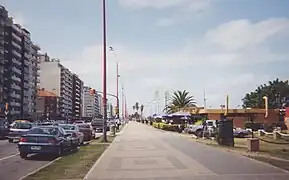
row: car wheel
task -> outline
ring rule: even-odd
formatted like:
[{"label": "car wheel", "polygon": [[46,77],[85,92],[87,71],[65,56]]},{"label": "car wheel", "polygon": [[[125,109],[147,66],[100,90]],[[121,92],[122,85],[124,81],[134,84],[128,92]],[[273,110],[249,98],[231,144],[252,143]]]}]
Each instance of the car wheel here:
[{"label": "car wheel", "polygon": [[13,143],[13,139],[8,139],[9,144],[10,143]]},{"label": "car wheel", "polygon": [[202,129],[201,131],[200,129],[196,131],[196,136],[198,137],[202,137]]},{"label": "car wheel", "polygon": [[23,152],[20,152],[20,156],[22,159],[26,159],[28,154]]},{"label": "car wheel", "polygon": [[245,136],[245,134],[244,133],[240,133],[238,136],[241,138],[244,138]]}]

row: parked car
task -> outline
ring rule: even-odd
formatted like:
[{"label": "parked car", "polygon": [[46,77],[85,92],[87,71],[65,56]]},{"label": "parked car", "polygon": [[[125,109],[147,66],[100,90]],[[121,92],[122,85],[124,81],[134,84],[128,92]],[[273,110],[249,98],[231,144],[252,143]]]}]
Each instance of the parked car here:
[{"label": "parked car", "polygon": [[95,131],[91,125],[87,124],[77,124],[78,129],[79,127],[80,132],[82,132],[84,136],[84,141],[89,141],[95,138]]},{"label": "parked car", "polygon": [[9,124],[7,120],[3,118],[0,118],[0,139],[3,139],[7,137],[9,130]]},{"label": "parked car", "polygon": [[33,127],[34,124],[27,121],[17,121],[19,122],[14,122],[11,124],[7,138],[10,143],[17,142],[19,141],[20,137]]},{"label": "parked car", "polygon": [[84,124],[86,122],[81,120],[76,120],[73,124]]},{"label": "parked car", "polygon": [[29,154],[52,154],[57,156],[61,156],[65,151],[69,151],[72,149],[70,136],[72,135],[67,133],[66,133],[64,129],[58,126],[36,126],[29,130],[26,134],[22,135],[18,144],[18,148],[20,153],[20,157],[24,159],[27,158],[28,153]]},{"label": "parked car", "polygon": [[71,138],[72,146],[74,146],[78,147],[78,146],[83,144],[84,142],[84,135],[80,130],[77,125],[67,124],[60,124],[59,126],[63,128],[66,132],[66,133],[70,133],[71,134]]},{"label": "parked car", "polygon": [[244,138],[246,136],[250,134],[250,131],[240,128],[238,128],[234,127],[233,131],[234,137]]}]

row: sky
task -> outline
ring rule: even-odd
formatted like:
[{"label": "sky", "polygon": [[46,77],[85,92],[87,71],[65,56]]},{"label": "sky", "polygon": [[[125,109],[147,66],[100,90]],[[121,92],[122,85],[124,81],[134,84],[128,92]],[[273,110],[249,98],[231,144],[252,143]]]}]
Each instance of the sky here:
[{"label": "sky", "polygon": [[[159,109],[163,110],[165,91],[171,94],[176,90],[187,90],[196,100],[198,106],[204,106],[204,93],[205,95],[207,108],[220,108],[220,105],[225,103],[225,97],[227,93],[230,98],[229,107],[235,108],[242,104],[241,100],[247,92],[254,91],[257,86],[277,78],[288,80],[289,56],[289,12],[286,8],[289,4],[289,0],[107,0],[107,46],[113,46],[114,52],[107,51],[107,91],[112,94],[116,94],[116,62],[119,61],[120,73],[120,86],[123,85],[129,113],[133,112],[132,107],[135,102],[144,105],[144,115],[156,112],[156,108],[151,102],[159,98]],[[102,87],[102,7],[101,0],[48,0],[0,0],[0,4],[4,5],[16,22],[30,31],[34,43],[39,44],[43,52],[47,52],[51,57],[60,58],[62,64],[81,77],[84,83],[101,91]],[[109,100],[115,104],[113,98]]]}]

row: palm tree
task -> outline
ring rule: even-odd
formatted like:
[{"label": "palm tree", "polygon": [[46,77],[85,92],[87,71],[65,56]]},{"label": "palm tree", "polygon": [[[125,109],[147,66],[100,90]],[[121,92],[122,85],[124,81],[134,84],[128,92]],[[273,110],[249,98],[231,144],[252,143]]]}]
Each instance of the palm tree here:
[{"label": "palm tree", "polygon": [[135,112],[135,110],[136,108],[134,104],[133,107],[132,107]]},{"label": "palm tree", "polygon": [[135,108],[138,114],[139,107],[139,103],[137,101],[135,104]]},{"label": "palm tree", "polygon": [[196,107],[196,102],[194,98],[185,90],[182,91],[178,90],[173,93],[173,94],[170,98],[170,103],[165,107],[164,111],[168,113],[169,114],[182,110],[184,110],[189,107]]},{"label": "palm tree", "polygon": [[141,105],[140,107],[141,115],[141,119],[143,115],[144,105]]}]

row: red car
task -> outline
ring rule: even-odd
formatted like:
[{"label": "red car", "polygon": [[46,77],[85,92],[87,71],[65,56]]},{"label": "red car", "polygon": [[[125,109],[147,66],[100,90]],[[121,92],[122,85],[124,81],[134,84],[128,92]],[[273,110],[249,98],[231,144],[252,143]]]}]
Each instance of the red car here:
[{"label": "red car", "polygon": [[76,124],[79,129],[79,131],[83,133],[84,136],[83,137],[84,141],[89,141],[95,138],[95,131],[91,125],[82,123],[83,124]]}]

